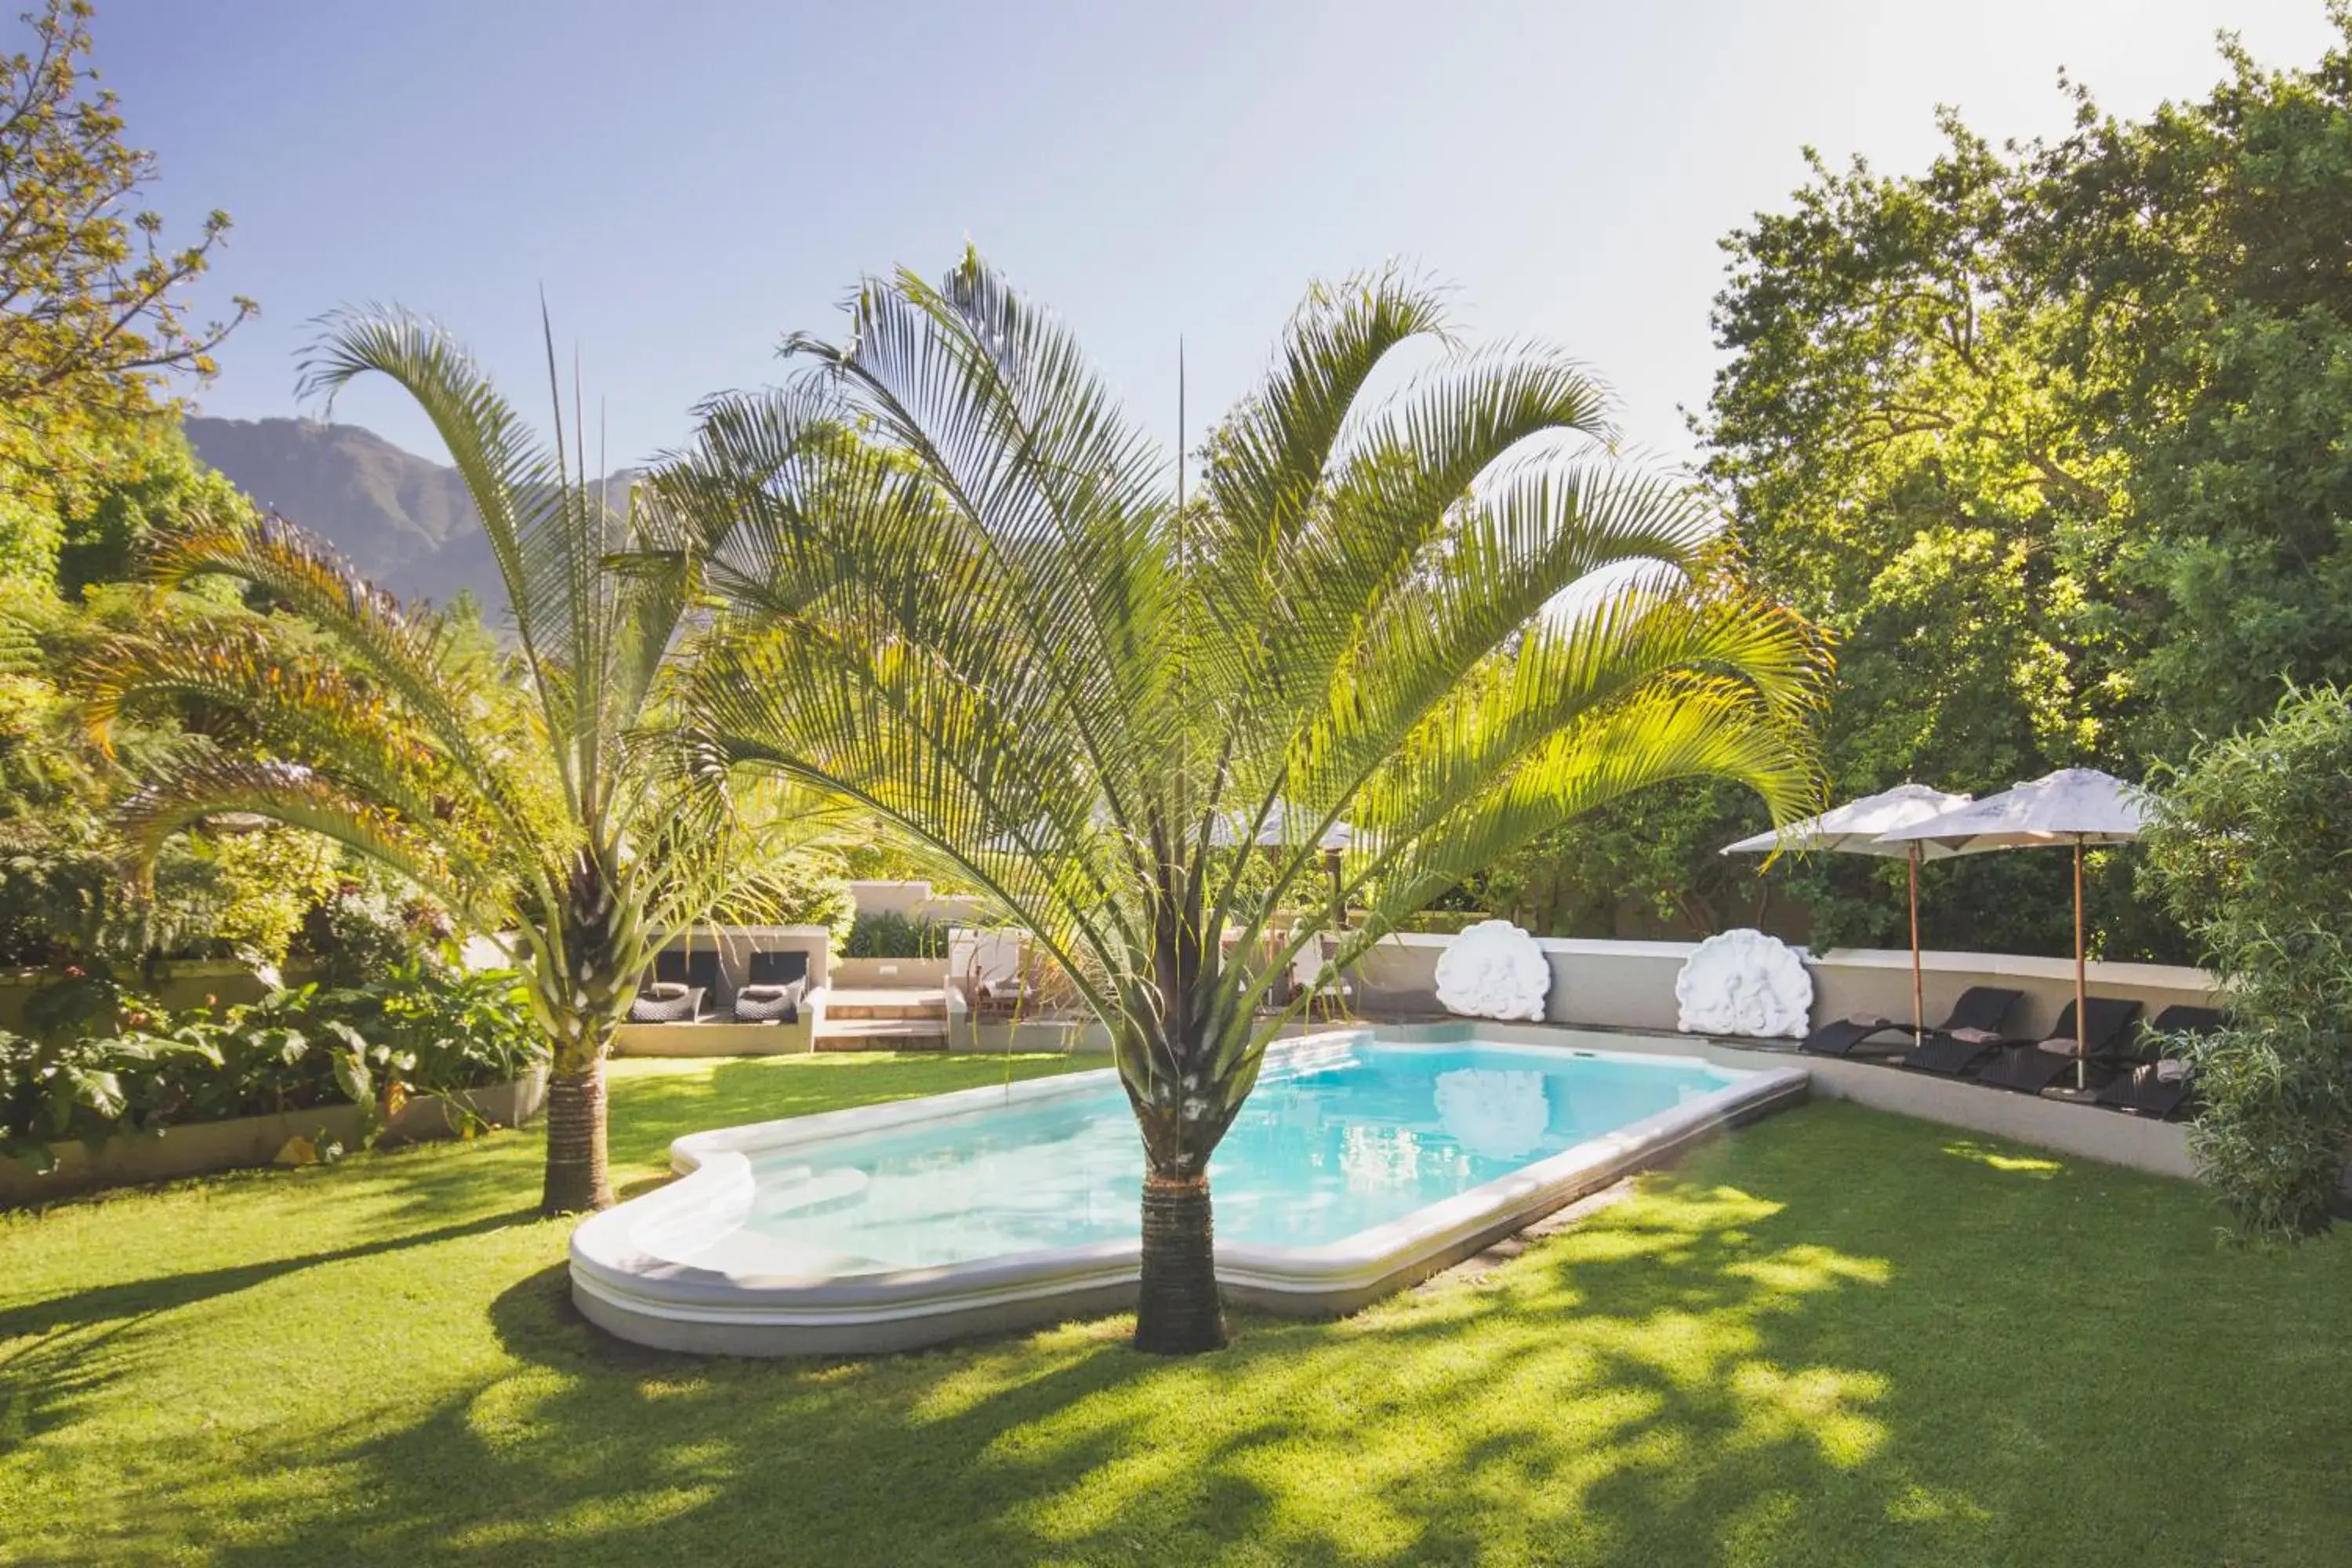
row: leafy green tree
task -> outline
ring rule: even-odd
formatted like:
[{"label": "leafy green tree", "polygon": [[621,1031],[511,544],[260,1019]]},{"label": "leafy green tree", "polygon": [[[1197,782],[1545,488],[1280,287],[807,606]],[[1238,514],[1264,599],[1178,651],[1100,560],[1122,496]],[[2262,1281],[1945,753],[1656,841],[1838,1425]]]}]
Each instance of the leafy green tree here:
[{"label": "leafy green tree", "polygon": [[12,416],[36,404],[117,409],[156,372],[211,373],[210,353],[255,308],[240,298],[229,320],[196,325],[188,315],[184,292],[204,272],[230,224],[225,212],[208,216],[195,242],[174,249],[163,243],[162,216],[128,207],[156,173],[154,155],[122,144],[123,125],[112,93],[95,88],[87,0],[50,0],[26,19],[32,31],[30,47],[0,58],[0,180],[7,190],[10,221],[0,227],[0,277],[7,282],[0,316],[0,409]]},{"label": "leafy green tree", "polygon": [[0,226],[0,574],[46,580],[66,532],[66,520],[92,509],[94,486],[117,483],[155,437],[141,429],[169,417],[156,393],[161,378],[175,374],[209,376],[214,349],[256,308],[241,297],[228,318],[198,324],[188,315],[187,290],[205,271],[230,223],[225,213],[212,213],[193,242],[174,248],[165,242],[162,216],[134,205],[157,171],[153,154],[125,146],[115,98],[94,85],[89,5],[84,0],[49,0],[27,17],[28,47],[0,58],[0,180],[7,218]]},{"label": "leafy green tree", "polygon": [[198,461],[173,416],[160,415],[133,421],[111,440],[104,460],[64,514],[55,574],[58,592],[72,600],[90,585],[130,581],[139,574],[142,552],[150,538],[197,515],[228,515],[250,506],[223,475]]},{"label": "leafy green tree", "polygon": [[[1837,634],[1841,669],[1824,742],[1833,794],[1851,797],[1910,778],[1979,794],[2062,765],[2088,763],[2133,777],[2267,714],[2286,681],[2328,679],[2352,663],[2352,465],[2341,437],[2352,416],[2352,310],[2344,237],[2352,204],[2352,42],[2341,42],[2308,70],[2267,70],[2225,43],[2225,79],[2205,98],[2118,120],[2077,91],[2078,123],[2065,138],[1995,149],[1947,114],[1945,150],[1920,173],[1895,176],[1818,160],[1789,204],[1734,233],[1715,326],[1728,357],[1696,429],[1761,584]],[[1713,849],[1756,826],[1748,811],[1656,813],[1646,802],[1573,832],[1555,860],[1493,868],[1514,887],[1579,878],[1604,891],[1675,903],[1721,878]],[[1938,868],[1925,910],[1928,941],[2063,952],[2068,945],[2065,867],[2054,858],[1988,857]],[[1815,942],[1901,940],[1900,868],[1830,856],[1769,872],[1810,910]],[[2091,909],[2105,950],[2114,955],[2185,956],[2188,941],[2158,906],[2132,898],[2127,853],[2095,868]],[[2336,25],[2352,41],[2352,11],[2336,6]]]},{"label": "leafy green tree", "polygon": [[2231,1023],[2209,1037],[2184,1042],[2204,1107],[2190,1131],[2190,1147],[2203,1176],[2225,1196],[2245,1237],[2295,1240],[2331,1226],[2352,1159],[2352,946],[2345,932],[2343,867],[2352,853],[2352,697],[2325,686],[2289,696],[2268,722],[2203,748],[2170,784],[2147,839],[2153,881],[2202,945],[2205,957],[2228,988]]},{"label": "leafy green tree", "polygon": [[1546,353],[1457,353],[1381,406],[1360,395],[1400,344],[1448,340],[1435,293],[1386,274],[1316,290],[1295,318],[1263,386],[1234,410],[1208,446],[1199,494],[1181,500],[1165,454],[1118,413],[1063,329],[970,256],[936,288],[908,273],[862,285],[845,341],[791,340],[814,374],[793,388],[715,401],[696,446],[656,481],[698,538],[698,571],[729,614],[695,669],[684,707],[712,770],[778,771],[870,810],[1030,930],[1108,1031],[1146,1152],[1139,1347],[1183,1353],[1222,1343],[1207,1167],[1286,1014],[1264,1005],[1317,923],[1283,911],[1327,908],[1321,841],[1338,821],[1353,825],[1342,880],[1367,921],[1338,942],[1341,963],[1468,872],[1575,815],[1667,779],[1738,779],[1780,816],[1810,805],[1817,787],[1805,728],[1824,668],[1811,628],[1748,592],[1715,552],[1716,518],[1689,488],[1623,469],[1589,448],[1604,426],[1600,392],[1572,363]]},{"label": "leafy green tree", "polygon": [[[345,574],[316,543],[285,523],[233,515],[181,531],[158,546],[157,574],[168,585],[213,573],[236,579],[318,630],[320,647],[288,658],[245,631],[121,641],[89,672],[100,725],[125,709],[163,703],[199,716],[233,744],[207,762],[156,775],[127,813],[131,839],[152,856],[179,829],[222,811],[255,814],[320,833],[399,872],[478,932],[516,934],[533,1005],[553,1047],[543,1208],[552,1215],[609,1205],[603,1060],[651,954],[725,896],[749,896],[729,850],[722,801],[680,784],[680,758],[649,734],[667,693],[668,658],[691,598],[684,561],[649,515],[609,505],[604,485],[571,466],[579,455],[560,420],[552,445],[542,444],[453,341],[414,318],[347,315],[332,321],[308,366],[309,385],[330,395],[362,374],[381,374],[406,390],[433,422],[467,484],[499,566],[516,636],[513,668],[482,659],[473,626],[412,611]],[[621,576],[604,570],[608,555],[635,551],[638,569]]]},{"label": "leafy green tree", "polygon": [[[2115,762],[2123,690],[2116,672],[2128,656],[2096,591],[2116,525],[2118,464],[2081,437],[2081,388],[2046,369],[2055,317],[2016,277],[2003,242],[2019,174],[2002,156],[1948,116],[1946,152],[1920,176],[1886,177],[1859,161],[1841,170],[1811,155],[1811,178],[1783,212],[1766,213],[1725,241],[1731,275],[1716,306],[1717,341],[1730,354],[1696,429],[1708,452],[1706,474],[1733,515],[1756,582],[1836,637],[1840,658],[1823,739],[1832,795],[1848,799],[1911,779],[1981,794],[2073,762]],[[1790,858],[1766,872],[1717,856],[1719,847],[1764,825],[1738,792],[1688,786],[1611,807],[1485,873],[1495,893],[1543,886],[1558,928],[1612,934],[1634,911],[1687,932],[1790,917],[1775,889],[1806,910],[1816,945],[1903,941],[1900,872],[1851,857]],[[1924,912],[1931,943],[2061,952],[2072,946],[2063,868],[2029,857],[1986,857],[1939,868]],[[2111,915],[2119,905],[2108,873],[2093,907]]]},{"label": "leafy green tree", "polygon": [[2339,674],[2352,652],[2352,463],[2342,437],[2352,417],[2352,290],[2347,280],[2347,224],[2352,224],[2352,6],[2330,5],[2339,39],[2311,68],[2265,70],[2235,40],[2223,40],[2226,78],[2202,100],[2166,105],[2141,121],[2114,118],[2080,92],[2076,133],[2023,159],[2011,250],[2065,321],[2053,356],[2064,374],[2093,388],[2084,427],[2128,475],[2128,526],[2117,534],[2106,592],[2143,651],[2127,676],[2137,711],[2132,738],[2144,753],[2178,758],[2200,737],[2221,737],[2266,716],[2288,680],[2306,683]]}]

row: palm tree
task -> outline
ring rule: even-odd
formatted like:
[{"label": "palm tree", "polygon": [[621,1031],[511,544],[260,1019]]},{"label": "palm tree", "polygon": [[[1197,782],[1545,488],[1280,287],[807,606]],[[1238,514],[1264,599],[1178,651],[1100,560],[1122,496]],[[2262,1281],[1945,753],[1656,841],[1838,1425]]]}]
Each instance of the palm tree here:
[{"label": "palm tree", "polygon": [[[1330,961],[1344,965],[1409,912],[1537,832],[1656,782],[1696,775],[1744,781],[1781,817],[1811,803],[1817,785],[1805,725],[1827,667],[1811,629],[1743,589],[1709,510],[1686,485],[1620,468],[1601,451],[1603,394],[1574,363],[1538,350],[1465,353],[1447,337],[1434,292],[1388,272],[1309,295],[1264,382],[1216,430],[1190,501],[1159,448],[1118,413],[1064,330],[970,256],[937,288],[907,272],[861,286],[844,342],[788,341],[814,373],[781,389],[721,397],[654,482],[697,541],[700,575],[725,611],[682,699],[709,774],[772,769],[874,811],[913,847],[978,885],[1030,931],[1108,1029],[1145,1149],[1139,1347],[1183,1353],[1223,1343],[1207,1166],[1287,1014],[1263,1006],[1317,923],[1281,911],[1323,905],[1321,841],[1349,824],[1340,893],[1369,911]],[[1363,391],[1415,339],[1448,351],[1384,403]]]},{"label": "palm tree", "polygon": [[[688,788],[676,752],[646,737],[690,597],[684,555],[661,551],[662,532],[646,508],[614,506],[564,430],[560,393],[553,446],[543,446],[457,344],[436,327],[403,314],[332,317],[306,366],[306,388],[327,395],[371,371],[397,382],[430,417],[462,476],[497,562],[512,618],[512,658],[489,664],[458,657],[448,623],[367,586],[298,528],[250,516],[202,519],[160,544],[153,565],[162,584],[225,574],[317,627],[325,646],[294,658],[247,627],[116,643],[95,661],[91,710],[101,735],[126,703],[174,702],[199,711],[225,744],[207,761],[153,781],[130,805],[125,827],[148,858],[169,834],[218,811],[255,813],[326,835],[412,879],[481,933],[518,932],[528,989],[552,1045],[543,1210],[551,1215],[609,1206],[603,1059],[650,957],[747,872],[728,852],[741,847],[712,791]],[[625,575],[607,569],[617,552],[633,562]]]}]

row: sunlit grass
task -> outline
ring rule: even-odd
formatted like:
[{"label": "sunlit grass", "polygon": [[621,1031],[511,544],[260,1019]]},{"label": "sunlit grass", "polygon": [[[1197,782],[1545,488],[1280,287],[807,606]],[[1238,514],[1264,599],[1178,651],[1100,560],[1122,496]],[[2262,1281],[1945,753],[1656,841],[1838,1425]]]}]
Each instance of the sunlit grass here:
[{"label": "sunlit grass", "polygon": [[2059,1161],[2011,1148],[1968,1139],[1949,1141],[1945,1146],[1944,1152],[1954,1157],[1973,1161],[1994,1171],[2042,1178],[2055,1176],[2065,1168]]},{"label": "sunlit grass", "polygon": [[[2352,1531],[2341,1458],[2352,1449],[2352,1263],[2333,1241],[2288,1256],[2237,1256],[2215,1246],[2213,1214],[2195,1189],[1836,1106],[1812,1106],[1744,1130],[1475,1282],[1440,1283],[1336,1324],[1240,1317],[1229,1352],[1185,1363],[1136,1357],[1114,1319],[908,1357],[803,1363],[700,1361],[622,1347],[579,1322],[563,1295],[564,1226],[532,1218],[539,1147],[530,1134],[105,1198],[0,1222],[0,1563],[2298,1563],[2332,1561]],[[1054,1060],[822,1059],[615,1065],[614,1148],[625,1185],[658,1180],[668,1139],[704,1127],[1057,1070]]]}]

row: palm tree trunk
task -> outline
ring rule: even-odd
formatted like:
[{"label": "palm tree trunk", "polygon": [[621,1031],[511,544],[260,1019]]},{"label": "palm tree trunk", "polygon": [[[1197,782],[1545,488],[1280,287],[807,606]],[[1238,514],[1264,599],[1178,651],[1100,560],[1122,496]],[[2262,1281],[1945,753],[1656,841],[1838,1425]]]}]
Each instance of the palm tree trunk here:
[{"label": "palm tree trunk", "polygon": [[606,1088],[602,1067],[635,977],[628,973],[626,929],[635,919],[615,896],[611,867],[618,855],[591,847],[576,854],[567,870],[560,961],[542,955],[533,973],[534,986],[553,1038],[547,1122],[548,1139],[541,1211],[548,1216],[605,1209],[615,1202],[608,1175]]},{"label": "palm tree trunk", "polygon": [[541,1213],[549,1217],[610,1207],[615,1199],[609,1180],[606,1142],[606,1096],[601,1058],[590,1057],[583,1070],[556,1071],[550,1079],[547,1121],[547,1148]]},{"label": "palm tree trunk", "polygon": [[1191,1354],[1223,1347],[1226,1336],[1214,1267],[1213,1215],[1209,1184],[1205,1175],[1171,1177],[1147,1173],[1142,1194],[1141,1279],[1134,1345],[1139,1350],[1156,1354]]}]

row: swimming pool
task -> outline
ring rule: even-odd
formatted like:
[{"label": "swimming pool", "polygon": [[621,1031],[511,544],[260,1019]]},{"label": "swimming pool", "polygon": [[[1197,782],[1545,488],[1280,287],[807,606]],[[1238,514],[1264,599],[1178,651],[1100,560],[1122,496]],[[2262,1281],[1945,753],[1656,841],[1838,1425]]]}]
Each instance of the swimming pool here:
[{"label": "swimming pool", "polygon": [[[574,1234],[573,1294],[586,1315],[625,1337],[670,1348],[772,1355],[888,1349],[1131,1305],[1137,1271],[1140,1144],[1115,1072],[1102,1070],[693,1135],[672,1146],[685,1179],[591,1219]],[[1803,1092],[1801,1070],[1734,1070],[1689,1057],[1483,1042],[1391,1043],[1358,1029],[1280,1043],[1212,1163],[1220,1280],[1233,1298],[1294,1313],[1345,1312],[1451,1262],[1696,1134]]]}]

